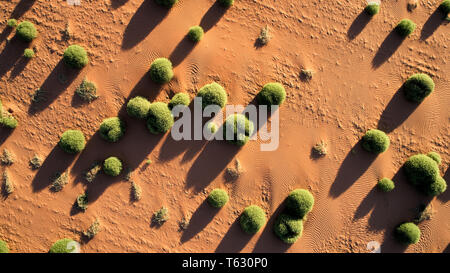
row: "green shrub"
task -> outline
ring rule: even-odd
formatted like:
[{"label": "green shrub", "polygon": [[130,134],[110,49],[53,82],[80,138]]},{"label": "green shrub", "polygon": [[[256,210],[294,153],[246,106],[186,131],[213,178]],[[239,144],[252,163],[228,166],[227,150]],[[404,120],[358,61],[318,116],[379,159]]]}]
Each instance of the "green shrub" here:
[{"label": "green shrub", "polygon": [[269,83],[265,85],[264,85],[262,89],[257,95],[256,99],[257,99],[258,104],[271,106],[272,105],[280,105],[285,101],[286,97],[286,93],[284,88],[282,84],[278,83]]},{"label": "green shrub", "polygon": [[88,196],[87,192],[84,193],[77,196],[76,203],[78,208],[84,211],[88,208]]},{"label": "green shrub", "polygon": [[403,167],[408,181],[418,188],[420,190],[426,194],[435,196],[440,194],[445,191],[447,186],[445,181],[440,175],[438,165],[435,160],[423,154],[419,154],[410,157],[406,162]]},{"label": "green shrub", "polygon": [[151,104],[146,98],[139,96],[138,96],[129,100],[128,104],[127,105],[127,113],[132,117],[140,119],[144,119],[147,117],[149,109]]},{"label": "green shrub", "polygon": [[373,16],[377,14],[378,12],[379,14],[380,7],[381,6],[377,3],[372,2],[370,3],[366,6],[364,10],[368,15]]},{"label": "green shrub", "polygon": [[78,130],[67,130],[62,134],[59,142],[59,146],[66,152],[70,154],[75,154],[80,152],[85,148],[85,144],[86,144],[85,138],[82,132]]},{"label": "green shrub", "polygon": [[440,4],[439,9],[443,14],[444,12],[444,15],[448,15],[450,12],[450,0],[445,0]]},{"label": "green shrub", "polygon": [[169,108],[168,108],[167,104],[160,102],[156,102],[151,104],[149,109],[147,123],[147,127],[152,134],[158,134],[167,132],[172,126],[174,122],[174,119]]},{"label": "green shrub", "polygon": [[226,191],[222,189],[216,189],[212,190],[207,198],[207,202],[213,207],[217,208],[221,208],[228,202],[229,198],[229,197]]},{"label": "green shrub", "polygon": [[395,232],[395,236],[400,243],[407,245],[414,244],[420,241],[421,232],[418,226],[411,222],[406,222],[396,227]]},{"label": "green shrub", "polygon": [[178,0],[155,0],[157,4],[161,5],[162,6],[166,6],[164,7],[170,8],[178,2]]},{"label": "green shrub", "polygon": [[430,152],[426,155],[432,159],[439,165],[443,162],[442,161],[441,157],[438,153],[434,152]]},{"label": "green shrub", "polygon": [[160,226],[166,222],[169,218],[169,212],[167,208],[163,206],[163,207],[154,213],[152,217],[152,223]]},{"label": "green shrub", "polygon": [[116,142],[122,138],[125,132],[125,123],[118,117],[113,117],[105,119],[104,119],[100,126],[99,131],[101,137],[106,140],[110,142]]},{"label": "green shrub", "polygon": [[405,37],[409,36],[415,29],[416,28],[416,24],[412,21],[408,19],[402,19],[395,28],[395,30],[400,36]]},{"label": "green shrub", "polygon": [[106,174],[110,176],[117,176],[121,173],[122,169],[122,162],[116,157],[110,157],[106,159],[103,164],[103,169]]},{"label": "green shrub", "polygon": [[248,141],[253,133],[254,129],[254,125],[252,121],[250,121],[247,117],[242,114],[234,114],[227,117],[224,124],[223,128],[223,133],[224,139],[231,143],[241,146],[245,145]]},{"label": "green shrub", "polygon": [[314,198],[312,194],[308,190],[302,189],[296,189],[291,191],[286,200],[286,207],[288,212],[293,216],[299,218],[303,218],[313,209],[314,203]]},{"label": "green shrub", "polygon": [[447,186],[446,182],[443,178],[439,176],[428,186],[425,193],[431,196],[436,196],[441,194],[445,192],[447,188]]},{"label": "green shrub", "polygon": [[150,78],[155,82],[161,84],[169,82],[173,77],[174,75],[172,64],[169,59],[163,58],[158,58],[151,64],[150,71]]},{"label": "green shrub", "polygon": [[35,52],[32,49],[28,48],[24,50],[24,52],[23,56],[26,58],[30,59],[34,57],[35,56]]},{"label": "green shrub", "polygon": [[18,123],[18,122],[14,117],[9,114],[3,113],[0,117],[0,124],[4,127],[11,129],[15,129],[17,127]]},{"label": "green shrub", "polygon": [[227,8],[232,6],[234,4],[234,0],[217,0],[220,5]]},{"label": "green shrub", "polygon": [[362,139],[362,147],[367,151],[372,153],[377,154],[381,153],[387,150],[390,144],[390,140],[388,136],[382,131],[375,129],[371,129],[366,132]]},{"label": "green shrub", "polygon": [[395,185],[393,181],[387,178],[383,178],[378,182],[377,186],[380,190],[384,192],[388,192],[392,191],[395,187]]},{"label": "green shrub", "polygon": [[12,28],[16,28],[18,24],[18,21],[15,19],[8,19],[7,22],[7,26]]},{"label": "green shrub", "polygon": [[50,249],[49,253],[70,253],[76,249],[76,246],[74,245],[68,245],[69,243],[74,242],[76,242],[73,240],[68,238],[64,238],[64,239],[59,240],[53,244],[51,248]]},{"label": "green shrub", "polygon": [[292,244],[296,242],[302,235],[303,227],[303,222],[301,218],[293,217],[287,214],[281,214],[276,220],[274,224],[274,234],[278,237],[284,242],[288,244]]},{"label": "green shrub", "polygon": [[172,110],[175,106],[180,105],[188,106],[190,103],[190,98],[188,94],[187,93],[179,92],[173,96],[168,105],[169,109],[171,109]]},{"label": "green shrub", "polygon": [[0,253],[8,253],[10,252],[9,249],[8,245],[5,241],[1,240],[0,241]]},{"label": "green shrub", "polygon": [[408,78],[404,84],[404,90],[406,98],[411,101],[419,103],[423,101],[434,89],[435,85],[433,80],[426,74],[420,73],[412,75]]},{"label": "green shrub", "polygon": [[63,60],[66,65],[73,68],[80,69],[84,67],[88,64],[89,61],[87,53],[84,48],[78,45],[70,45],[65,51],[63,56]]},{"label": "green shrub", "polygon": [[16,32],[16,36],[21,40],[26,42],[30,42],[37,37],[38,33],[33,23],[32,23],[28,21],[23,21],[17,25]]},{"label": "green shrub", "polygon": [[254,234],[258,232],[266,222],[266,215],[263,209],[255,205],[252,205],[245,208],[241,216],[240,217],[240,225],[244,232],[245,232],[249,234]]},{"label": "green shrub", "polygon": [[217,105],[222,108],[227,104],[227,94],[225,90],[222,86],[215,82],[210,83],[212,84],[207,84],[201,88],[200,89],[197,95],[197,97],[203,98],[202,99],[202,105],[203,109],[210,105]]},{"label": "green shrub", "polygon": [[77,88],[75,92],[81,99],[88,102],[92,102],[94,100],[98,98],[97,91],[97,86],[93,82],[86,80],[88,79],[83,79],[82,83]]},{"label": "green shrub", "polygon": [[203,28],[200,26],[193,26],[189,28],[188,34],[187,34],[189,39],[194,42],[198,42],[203,38],[204,32]]}]

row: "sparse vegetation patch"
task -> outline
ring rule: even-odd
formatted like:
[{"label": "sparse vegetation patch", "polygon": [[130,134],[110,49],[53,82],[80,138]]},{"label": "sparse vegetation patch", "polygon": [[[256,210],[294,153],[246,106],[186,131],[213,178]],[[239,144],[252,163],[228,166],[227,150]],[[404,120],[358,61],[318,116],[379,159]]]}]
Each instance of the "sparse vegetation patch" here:
[{"label": "sparse vegetation patch", "polygon": [[262,28],[258,37],[257,40],[258,45],[267,45],[271,38],[270,30],[268,26],[266,26]]},{"label": "sparse vegetation patch", "polygon": [[94,162],[90,168],[85,172],[85,179],[88,183],[92,183],[95,179],[97,175],[101,170],[102,168],[101,163],[97,162]]},{"label": "sparse vegetation patch", "polygon": [[87,80],[88,79],[83,79],[82,83],[78,86],[75,92],[83,101],[90,102],[98,98],[96,85],[92,82]]},{"label": "sparse vegetation patch", "polygon": [[42,166],[43,160],[37,155],[35,155],[30,159],[29,164],[32,170],[34,170],[38,169]]},{"label": "sparse vegetation patch", "polygon": [[15,160],[14,161],[14,156],[9,150],[5,148],[0,156],[0,161],[2,165],[6,165],[9,166],[13,164]]},{"label": "sparse vegetation patch", "polygon": [[139,201],[141,199],[142,195],[142,190],[140,186],[134,182],[132,182],[131,185],[131,192],[132,200],[135,201]]},{"label": "sparse vegetation patch", "polygon": [[88,196],[87,192],[84,193],[77,196],[76,203],[78,208],[84,211],[88,208]]},{"label": "sparse vegetation patch", "polygon": [[96,236],[94,235],[97,235],[101,228],[101,224],[98,218],[95,219],[95,220],[87,230],[83,232],[83,236],[89,240],[90,240]]},{"label": "sparse vegetation patch", "polygon": [[162,208],[155,212],[152,217],[152,224],[154,224],[160,226],[166,222],[169,218],[169,212],[167,208],[166,207],[162,207]]},{"label": "sparse vegetation patch", "polygon": [[8,173],[5,169],[2,174],[3,190],[4,194],[9,195],[13,193],[15,188],[13,183],[10,178]]},{"label": "sparse vegetation patch", "polygon": [[62,190],[68,183],[68,173],[66,172],[62,173],[56,173],[55,175],[50,189],[55,192],[58,192]]}]

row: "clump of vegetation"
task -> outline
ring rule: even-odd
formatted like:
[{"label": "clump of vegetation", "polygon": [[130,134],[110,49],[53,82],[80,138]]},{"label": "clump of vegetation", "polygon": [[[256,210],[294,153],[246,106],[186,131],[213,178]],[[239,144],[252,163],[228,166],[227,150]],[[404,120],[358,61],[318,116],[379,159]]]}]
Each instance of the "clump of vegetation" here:
[{"label": "clump of vegetation", "polygon": [[407,245],[414,244],[418,242],[419,242],[421,234],[419,227],[415,224],[411,222],[405,222],[407,223],[400,224],[395,230],[395,236],[400,243]]},{"label": "clump of vegetation", "polygon": [[88,196],[87,192],[84,193],[77,196],[76,203],[78,208],[84,211],[88,208]]},{"label": "clump of vegetation", "polygon": [[83,101],[90,102],[98,98],[97,92],[97,88],[96,84],[90,81],[88,81],[85,77],[82,82],[77,88],[75,92]]},{"label": "clump of vegetation", "polygon": [[156,3],[160,5],[165,7],[170,8],[178,2],[178,0],[156,0]]},{"label": "clump of vegetation", "polygon": [[25,58],[30,59],[34,57],[35,56],[35,52],[32,50],[34,49],[28,48],[24,50],[24,54],[23,55]]},{"label": "clump of vegetation", "polygon": [[127,104],[127,112],[131,117],[140,119],[144,119],[147,117],[151,103],[145,98],[140,96],[138,96],[129,100]]},{"label": "clump of vegetation", "polygon": [[440,4],[439,9],[443,14],[447,16],[450,12],[450,0],[445,0]]},{"label": "clump of vegetation", "polygon": [[369,2],[369,3],[365,8],[364,10],[368,15],[373,16],[379,13],[380,7],[379,3],[373,2]]},{"label": "clump of vegetation", "polygon": [[409,36],[415,29],[416,28],[416,24],[412,21],[408,19],[402,19],[395,28],[395,30],[400,36],[405,37]]},{"label": "clump of vegetation", "polygon": [[414,219],[414,223],[417,224],[418,224],[424,221],[429,220],[431,219],[434,212],[432,208],[431,204],[427,205],[421,204],[418,209],[418,214]]},{"label": "clump of vegetation", "polygon": [[83,232],[83,236],[89,240],[90,240],[96,236],[101,229],[101,224],[98,218],[95,219],[95,220],[87,230]]},{"label": "clump of vegetation", "polygon": [[297,218],[303,219],[313,208],[314,204],[314,198],[312,194],[308,190],[302,189],[295,189],[289,194],[286,200],[286,207],[289,214]]},{"label": "clump of vegetation", "polygon": [[300,79],[303,81],[308,81],[312,80],[314,72],[312,69],[301,69],[300,75]]},{"label": "clump of vegetation", "polygon": [[167,104],[160,102],[156,102],[151,104],[149,109],[147,123],[147,127],[152,134],[159,134],[167,132],[172,126],[174,122],[174,119],[170,110]]},{"label": "clump of vegetation", "polygon": [[35,154],[31,159],[30,158],[29,164],[32,170],[34,170],[39,169],[42,165],[43,161],[39,156]]},{"label": "clump of vegetation", "polygon": [[1,240],[0,241],[0,253],[8,253],[10,252],[9,249],[8,245],[5,241]]},{"label": "clump of vegetation", "polygon": [[252,205],[245,208],[239,220],[240,221],[240,225],[244,232],[248,234],[254,234],[258,232],[266,222],[266,215],[263,209],[258,206],[254,205]]},{"label": "clump of vegetation", "polygon": [[215,134],[216,133],[218,129],[217,125],[213,122],[208,122],[206,126],[209,133],[210,132],[211,134]]},{"label": "clump of vegetation", "polygon": [[379,154],[386,151],[388,148],[390,144],[390,140],[389,138],[383,131],[375,129],[371,129],[366,132],[362,139],[362,147],[367,151],[375,154]]},{"label": "clump of vegetation", "polygon": [[33,23],[32,23],[28,21],[23,21],[17,25],[16,32],[16,36],[21,40],[25,42],[30,42],[35,39],[38,35],[38,33]]},{"label": "clump of vegetation", "polygon": [[236,145],[241,146],[245,145],[248,141],[254,130],[254,126],[253,122],[248,119],[245,115],[241,114],[232,114],[225,120],[223,134],[225,140]]},{"label": "clump of vegetation", "polygon": [[81,131],[77,130],[67,130],[62,134],[59,142],[59,146],[66,152],[70,154],[75,154],[81,152],[85,147],[86,141],[84,135]]},{"label": "clump of vegetation", "polygon": [[180,105],[188,106],[190,103],[190,98],[188,94],[183,92],[178,92],[180,93],[175,94],[172,98],[168,104],[169,109],[171,109],[172,110],[175,106]]},{"label": "clump of vegetation", "polygon": [[49,253],[71,253],[76,250],[76,245],[73,243],[77,243],[75,241],[69,238],[66,238],[59,240],[53,244],[49,251]]},{"label": "clump of vegetation", "polygon": [[14,161],[14,156],[9,150],[5,148],[0,156],[0,161],[2,165],[6,165],[8,166],[13,164],[15,160]]},{"label": "clump of vegetation", "polygon": [[227,8],[231,7],[234,4],[234,0],[217,0],[220,5]]},{"label": "clump of vegetation", "polygon": [[207,200],[208,204],[215,208],[221,208],[228,202],[229,198],[228,194],[225,190],[216,188],[218,189],[216,189],[212,190],[207,198]]},{"label": "clump of vegetation", "polygon": [[106,140],[110,142],[116,142],[122,138],[125,133],[125,123],[118,117],[113,117],[105,119],[104,119],[100,126],[99,131],[101,137]]},{"label": "clump of vegetation", "polygon": [[437,153],[432,151],[433,152],[430,152],[426,155],[435,161],[439,166],[442,162],[441,156]]},{"label": "clump of vegetation", "polygon": [[13,182],[11,181],[9,176],[6,170],[2,173],[3,186],[3,190],[6,195],[9,195],[13,193],[15,188]]},{"label": "clump of vegetation", "polygon": [[313,152],[316,156],[321,157],[326,155],[328,151],[327,150],[327,143],[325,141],[321,141],[313,146]]},{"label": "clump of vegetation", "polygon": [[215,82],[211,82],[213,83],[207,84],[201,88],[200,89],[197,95],[197,97],[201,98],[202,100],[202,105],[203,109],[210,105],[217,105],[221,108],[223,108],[227,103],[227,94],[224,88],[219,84]]},{"label": "clump of vegetation", "polygon": [[261,91],[257,94],[256,98],[258,103],[261,105],[269,105],[267,106],[276,105],[280,105],[285,101],[286,97],[286,93],[284,87],[279,83],[269,83],[265,85],[264,85]]},{"label": "clump of vegetation", "polygon": [[31,100],[33,104],[37,104],[39,103],[47,100],[47,91],[43,89],[39,88],[32,94],[31,99]]},{"label": "clump of vegetation", "polygon": [[62,190],[68,183],[68,173],[66,172],[62,173],[56,173],[52,183],[51,186],[51,190],[55,192],[58,192]]},{"label": "clump of vegetation", "polygon": [[132,182],[131,185],[131,196],[133,201],[139,201],[141,199],[142,195],[142,190],[140,186],[134,182]]},{"label": "clump of vegetation", "polygon": [[204,31],[202,27],[200,26],[191,26],[189,30],[187,35],[189,39],[193,42],[198,42],[202,39],[204,35]]},{"label": "clump of vegetation", "polygon": [[187,229],[189,225],[190,222],[189,221],[186,217],[183,217],[182,219],[178,221],[179,229],[179,231],[182,231]]},{"label": "clump of vegetation", "polygon": [[80,69],[84,67],[88,64],[89,60],[87,53],[84,48],[78,45],[70,45],[65,51],[63,57],[63,59],[64,63],[70,67],[77,69]]},{"label": "clump of vegetation", "polygon": [[257,43],[260,45],[265,45],[269,42],[272,37],[271,38],[270,30],[268,26],[266,26],[262,28],[259,35],[257,39]]},{"label": "clump of vegetation", "polygon": [[112,176],[118,176],[122,170],[122,162],[116,157],[110,157],[106,159],[103,164],[103,170],[105,173],[106,174]]},{"label": "clump of vegetation", "polygon": [[417,8],[418,4],[418,0],[409,0],[407,4],[407,7],[408,11],[412,12],[413,10]]},{"label": "clump of vegetation", "polygon": [[418,154],[410,157],[406,162],[403,167],[407,178],[409,182],[415,186],[421,191],[426,194],[433,196],[439,195],[445,191],[447,187],[446,181],[440,176],[438,165],[435,160],[423,154]]},{"label": "clump of vegetation", "polygon": [[7,26],[12,28],[16,28],[18,26],[18,22],[17,20],[12,18],[13,19],[8,19],[7,22]]},{"label": "clump of vegetation", "polygon": [[234,167],[227,167],[225,171],[226,174],[228,178],[228,180],[232,180],[233,181],[237,179],[241,176],[244,171],[242,166],[239,160],[237,158],[234,162]]},{"label": "clump of vegetation", "polygon": [[150,71],[150,78],[156,83],[161,84],[169,82],[173,77],[174,75],[173,69],[171,61],[166,58],[158,58],[151,64]]},{"label": "clump of vegetation", "polygon": [[382,178],[377,184],[377,186],[380,190],[384,192],[388,192],[392,191],[395,187],[395,186],[394,182],[390,179],[386,178]]},{"label": "clump of vegetation", "polygon": [[296,242],[302,235],[303,227],[303,222],[301,218],[293,217],[287,214],[281,214],[276,220],[274,224],[274,234],[278,237],[284,242],[288,244],[292,244]]},{"label": "clump of vegetation", "polygon": [[98,162],[94,162],[90,168],[86,171],[84,176],[86,180],[88,183],[92,183],[95,179],[98,173],[101,171],[102,167],[100,163]]},{"label": "clump of vegetation", "polygon": [[162,207],[162,208],[155,212],[152,217],[152,224],[154,224],[160,226],[166,222],[169,218],[169,212],[167,208],[166,207]]},{"label": "clump of vegetation", "polygon": [[4,111],[3,106],[1,100],[0,101],[0,125],[7,128],[12,129],[16,128],[18,124],[18,122],[8,111]]},{"label": "clump of vegetation", "polygon": [[404,89],[405,95],[407,99],[413,102],[419,103],[423,101],[427,96],[431,94],[435,87],[434,81],[427,74],[420,73],[412,75],[408,78],[404,84]]}]

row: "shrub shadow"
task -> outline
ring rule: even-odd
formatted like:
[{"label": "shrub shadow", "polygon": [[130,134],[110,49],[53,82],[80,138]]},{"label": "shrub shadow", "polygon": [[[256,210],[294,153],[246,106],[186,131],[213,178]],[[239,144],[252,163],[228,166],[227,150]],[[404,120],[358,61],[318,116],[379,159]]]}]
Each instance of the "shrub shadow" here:
[{"label": "shrub shadow", "polygon": [[4,76],[17,62],[23,54],[25,49],[27,48],[28,44],[24,42],[19,40],[15,35],[5,46],[4,50],[0,53],[0,78]]},{"label": "shrub shadow", "polygon": [[32,59],[23,57],[19,59],[19,60],[15,65],[10,75],[10,79],[14,79],[15,78],[20,74],[21,74],[23,70],[24,70],[26,66],[30,61]]},{"label": "shrub shadow", "polygon": [[27,12],[33,5],[36,1],[37,0],[21,0],[16,6],[10,16],[10,18],[14,18],[17,19],[19,18]]},{"label": "shrub shadow", "polygon": [[239,220],[240,216],[236,218],[236,219],[222,239],[215,251],[215,253],[239,253],[248,243],[253,236],[245,233],[240,226]]},{"label": "shrub shadow", "polygon": [[220,210],[216,208],[211,207],[205,199],[197,209],[192,216],[190,220],[187,229],[183,233],[180,239],[181,243],[185,243],[191,239],[204,229],[211,221]]},{"label": "shrub shadow", "polygon": [[[450,199],[450,184],[446,191],[437,197],[437,198],[443,202],[448,202]],[[446,172],[443,177],[447,184],[449,184],[450,182],[450,167],[448,167]]]},{"label": "shrub shadow", "polygon": [[403,42],[406,39],[397,34],[397,33],[395,29],[393,29],[385,39],[378,50],[372,61],[372,67],[374,68],[378,68],[386,62],[397,50]]},{"label": "shrub shadow", "polygon": [[421,40],[425,40],[429,38],[436,31],[439,26],[445,22],[446,22],[445,17],[438,7],[431,15],[427,20],[424,25],[422,29],[420,38]]},{"label": "shrub shadow", "polygon": [[197,44],[195,42],[191,41],[187,35],[185,35],[183,39],[179,43],[171,54],[169,58],[172,63],[174,67],[178,66],[190,53],[194,48]]},{"label": "shrub shadow", "polygon": [[12,133],[14,129],[7,128],[3,127],[0,126],[0,145],[4,143],[6,140]]},{"label": "shrub shadow", "polygon": [[363,10],[355,19],[352,23],[347,32],[347,35],[348,39],[352,40],[356,38],[362,31],[370,21],[372,17],[370,16]]},{"label": "shrub shadow", "polygon": [[224,15],[228,9],[221,6],[217,0],[208,10],[202,18],[200,22],[200,26],[203,28],[204,32],[208,31],[217,24]]},{"label": "shrub shadow", "polygon": [[159,25],[164,18],[168,15],[169,9],[161,6],[157,4],[154,0],[145,0],[138,9],[131,19],[124,32],[123,36],[122,45],[122,49],[130,49],[132,48],[142,41],[152,32],[155,27]]},{"label": "shrub shadow", "polygon": [[0,34],[0,43],[1,43],[8,38],[8,36],[12,33],[13,29],[13,28],[6,26],[5,27],[1,33]]},{"label": "shrub shadow", "polygon": [[111,0],[111,5],[113,9],[117,9],[119,8],[128,2],[128,0]]}]

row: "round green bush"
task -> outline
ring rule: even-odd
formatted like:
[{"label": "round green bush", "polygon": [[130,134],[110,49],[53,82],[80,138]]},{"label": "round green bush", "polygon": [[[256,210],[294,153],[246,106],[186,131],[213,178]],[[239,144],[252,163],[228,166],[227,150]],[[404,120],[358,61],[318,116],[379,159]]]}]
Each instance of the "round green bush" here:
[{"label": "round green bush", "polygon": [[70,243],[75,241],[69,238],[66,238],[59,240],[52,245],[49,251],[49,253],[70,253],[74,251],[75,250],[75,246],[73,245],[67,245]]},{"label": "round green bush", "polygon": [[307,190],[303,189],[296,189],[292,191],[291,191],[286,200],[286,207],[289,213],[293,216],[299,218],[303,218],[313,209],[314,203],[314,198],[312,194]]},{"label": "round green bush", "polygon": [[379,14],[380,6],[378,3],[371,2],[373,3],[370,3],[366,6],[364,10],[365,10],[365,11],[368,15],[373,16],[377,14],[378,12]]},{"label": "round green bush", "polygon": [[139,96],[138,96],[129,100],[127,104],[127,113],[132,117],[140,119],[144,119],[147,117],[149,109],[151,104],[146,98]]},{"label": "round green bush", "polygon": [[35,52],[32,49],[28,48],[24,50],[24,52],[23,56],[26,58],[30,59],[34,57],[35,56]]},{"label": "round green bush", "polygon": [[158,58],[151,64],[150,71],[150,78],[156,83],[161,84],[169,82],[173,77],[174,75],[172,64],[169,59],[163,58]]},{"label": "round green bush", "polygon": [[427,187],[427,191],[426,193],[431,196],[437,196],[445,192],[447,188],[447,186],[446,182],[443,178],[439,176]]},{"label": "round green bush", "polygon": [[23,21],[17,25],[16,32],[16,36],[21,40],[26,42],[30,42],[37,37],[38,33],[33,23],[32,23],[28,21]]},{"label": "round green bush", "polygon": [[395,28],[395,30],[400,36],[405,37],[409,36],[415,29],[416,28],[416,24],[412,21],[408,19],[402,19]]},{"label": "round green bush", "polygon": [[212,190],[207,198],[207,202],[213,207],[217,208],[221,208],[228,202],[229,198],[229,197],[226,191],[222,189],[216,189]]},{"label": "round green bush", "polygon": [[164,7],[170,8],[175,5],[178,1],[179,0],[156,0],[156,3],[162,6],[166,6]]},{"label": "round green bush", "polygon": [[223,135],[224,139],[231,143],[241,146],[245,145],[249,141],[250,137],[253,133],[254,129],[254,123],[248,119],[245,115],[241,114],[234,114],[227,117],[224,124],[223,128]]},{"label": "round green bush", "polygon": [[406,98],[411,101],[419,103],[423,101],[434,89],[435,85],[433,80],[426,74],[420,73],[412,75],[408,78],[404,84],[404,90]]},{"label": "round green bush", "polygon": [[8,245],[5,241],[1,240],[0,241],[0,253],[9,253],[9,249]]},{"label": "round green bush", "polygon": [[104,119],[100,126],[99,131],[101,137],[106,140],[110,142],[116,142],[121,138],[122,138],[125,132],[125,124],[120,118],[116,117],[112,117],[110,118]]},{"label": "round green bush", "polygon": [[395,185],[393,181],[387,178],[382,178],[378,183],[377,185],[380,190],[384,192],[388,192],[392,191],[395,187]]},{"label": "round green bush", "polygon": [[274,224],[274,234],[278,237],[284,242],[288,244],[292,244],[296,242],[302,235],[303,227],[303,222],[301,218],[293,217],[287,214],[281,214],[276,220]]},{"label": "round green bush", "polygon": [[203,28],[200,26],[192,26],[189,30],[187,35],[190,40],[194,42],[198,42],[203,38],[204,32]]},{"label": "round green bush", "polygon": [[215,82],[214,82],[210,84],[207,84],[201,88],[200,89],[197,95],[197,97],[203,98],[202,99],[202,105],[203,109],[210,105],[217,105],[222,108],[227,104],[227,94],[225,90],[222,86]]},{"label": "round green bush", "polygon": [[116,157],[110,157],[106,159],[103,164],[103,169],[106,174],[110,176],[118,176],[122,170],[122,162]]},{"label": "round green bush", "polygon": [[442,161],[441,157],[438,153],[434,152],[430,152],[426,155],[432,159],[439,165],[443,162]]},{"label": "round green bush", "polygon": [[266,222],[266,215],[262,208],[259,207],[255,205],[252,205],[245,208],[241,216],[240,217],[240,225],[244,232],[245,232],[249,234],[253,234],[257,233]]},{"label": "round green bush", "polygon": [[450,0],[445,0],[440,4],[439,9],[444,15],[448,15],[450,12]]},{"label": "round green bush", "polygon": [[385,151],[389,148],[390,142],[390,140],[388,136],[382,131],[375,129],[371,129],[366,132],[362,139],[362,146],[366,151],[377,154],[381,153]]},{"label": "round green bush", "polygon": [[84,48],[78,45],[70,45],[65,51],[63,55],[63,59],[64,63],[70,67],[77,69],[81,69],[87,65],[89,61],[87,53]]},{"label": "round green bush", "polygon": [[160,102],[155,102],[150,105],[148,115],[147,123],[147,127],[152,134],[159,134],[167,132],[172,126],[174,122],[174,119],[169,108],[167,104]]},{"label": "round green bush", "polygon": [[286,97],[286,93],[284,88],[282,84],[278,83],[269,83],[265,85],[264,85],[262,89],[258,94],[256,98],[258,103],[258,104],[271,106],[272,105],[280,105],[285,101]]},{"label": "round green bush", "polygon": [[405,163],[404,166],[404,170],[407,177],[408,181],[417,186],[425,186],[430,184],[434,182],[436,178],[440,176],[439,169],[437,164],[434,160],[427,156],[423,154],[412,155]]},{"label": "round green bush", "polygon": [[59,146],[66,152],[70,154],[75,154],[80,152],[85,148],[85,144],[86,144],[85,138],[82,132],[78,130],[67,130],[62,134],[59,142]]},{"label": "round green bush", "polygon": [[221,6],[226,7],[227,7],[227,8],[232,6],[234,4],[234,0],[218,0],[218,2]]},{"label": "round green bush", "polygon": [[407,245],[414,244],[420,241],[421,232],[418,226],[411,222],[406,222],[396,227],[395,232],[395,236],[400,243]]},{"label": "round green bush", "polygon": [[180,105],[188,106],[190,103],[190,98],[188,94],[183,92],[178,92],[180,93],[175,94],[172,98],[168,104],[169,109],[173,109],[175,106]]},{"label": "round green bush", "polygon": [[7,26],[12,28],[16,28],[18,24],[18,21],[15,19],[8,19],[7,22]]}]

